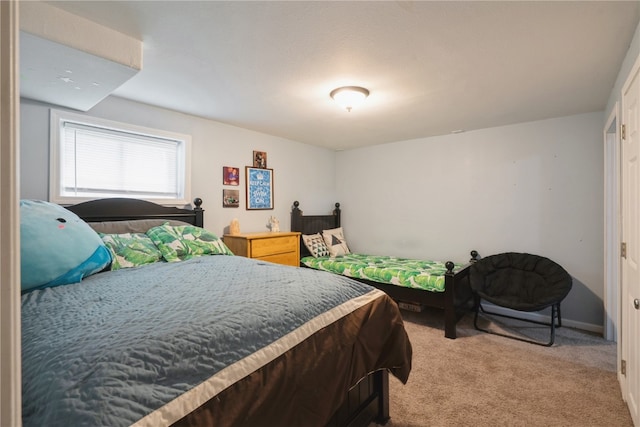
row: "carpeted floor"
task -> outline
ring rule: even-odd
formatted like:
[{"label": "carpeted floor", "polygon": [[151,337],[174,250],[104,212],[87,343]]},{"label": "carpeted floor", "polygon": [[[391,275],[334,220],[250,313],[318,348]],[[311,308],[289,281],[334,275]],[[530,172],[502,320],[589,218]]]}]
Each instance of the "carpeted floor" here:
[{"label": "carpeted floor", "polygon": [[[557,329],[555,344],[551,347],[543,347],[477,331],[473,328],[473,317],[469,313],[458,324],[458,340],[444,339],[442,313],[434,310],[420,313],[403,311],[405,326],[413,346],[413,368],[407,385],[402,385],[395,377],[390,377],[390,427],[463,426],[607,426],[633,426],[626,404],[622,398],[616,374],[616,345],[592,334],[565,327]],[[519,323],[513,326],[526,325],[524,331],[532,337],[548,339],[548,330],[542,326]],[[524,330],[511,328],[502,321],[490,325],[512,332]]]}]

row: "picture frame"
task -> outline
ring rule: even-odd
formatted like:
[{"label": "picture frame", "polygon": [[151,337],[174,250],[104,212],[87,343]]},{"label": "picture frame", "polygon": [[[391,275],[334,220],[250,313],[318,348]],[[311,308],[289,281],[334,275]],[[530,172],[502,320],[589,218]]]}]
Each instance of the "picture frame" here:
[{"label": "picture frame", "polygon": [[253,154],[253,167],[256,168],[263,168],[263,169],[267,168],[267,153],[263,151],[255,151],[254,149]]},{"label": "picture frame", "polygon": [[227,189],[223,189],[223,208],[235,208],[239,207],[239,190]]},{"label": "picture frame", "polygon": [[239,168],[235,167],[227,166],[223,166],[223,185],[238,186],[240,179],[239,172]]},{"label": "picture frame", "polygon": [[274,208],[274,178],[273,169],[245,166],[246,197],[246,210],[270,210]]}]

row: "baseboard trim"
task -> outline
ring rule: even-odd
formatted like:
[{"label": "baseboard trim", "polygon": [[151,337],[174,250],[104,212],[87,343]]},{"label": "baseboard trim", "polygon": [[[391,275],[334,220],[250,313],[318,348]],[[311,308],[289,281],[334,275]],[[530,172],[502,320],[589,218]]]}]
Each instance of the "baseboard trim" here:
[{"label": "baseboard trim", "polygon": [[[524,319],[549,323],[551,316],[543,314],[540,312],[526,312],[518,311],[506,308],[483,302],[483,307],[487,307],[489,311],[499,314],[523,318]],[[562,320],[562,325],[564,326],[578,329],[598,334],[602,336],[604,332],[604,328],[603,325],[598,325],[567,319],[563,317]]]}]

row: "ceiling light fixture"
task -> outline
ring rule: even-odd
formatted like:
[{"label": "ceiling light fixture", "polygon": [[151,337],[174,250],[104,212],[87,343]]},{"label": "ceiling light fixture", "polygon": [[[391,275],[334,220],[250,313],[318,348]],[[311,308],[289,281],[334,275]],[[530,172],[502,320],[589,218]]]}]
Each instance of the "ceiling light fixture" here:
[{"label": "ceiling light fixture", "polygon": [[365,88],[356,86],[347,86],[343,87],[337,88],[330,92],[331,98],[335,100],[338,104],[345,108],[349,112],[351,112],[352,108],[359,105],[367,98],[369,94],[369,90]]}]

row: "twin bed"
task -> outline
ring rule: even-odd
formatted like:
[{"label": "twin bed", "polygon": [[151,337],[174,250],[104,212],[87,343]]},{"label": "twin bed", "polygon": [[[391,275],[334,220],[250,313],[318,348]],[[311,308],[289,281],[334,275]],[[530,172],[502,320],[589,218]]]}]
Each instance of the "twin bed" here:
[{"label": "twin bed", "polygon": [[[471,250],[471,261],[465,265],[448,262],[412,260],[388,256],[376,256],[349,253],[339,256],[318,256],[312,253],[301,238],[300,249],[302,266],[328,271],[344,275],[382,290],[397,301],[442,309],[444,313],[444,323],[445,337],[456,339],[456,324],[461,315],[471,308],[473,296],[469,283],[470,264],[477,259],[478,253]],[[301,232],[303,237],[341,228],[341,215],[340,204],[336,203],[333,212],[327,215],[304,215],[299,206],[299,202],[295,200],[291,215],[291,231]]]},{"label": "twin bed", "polygon": [[[213,255],[191,256],[170,262],[162,259],[143,265],[104,271],[85,277],[78,283],[28,290],[22,295],[23,425],[196,426],[298,426],[368,425],[372,421],[384,423],[389,419],[388,372],[406,383],[410,372],[412,349],[397,306],[387,294],[362,283],[330,273],[263,262],[223,253]],[[69,215],[56,220],[70,225],[75,215],[117,241],[122,234],[143,234],[164,223],[203,227],[202,200],[196,199],[194,209],[168,208],[134,199],[104,199],[68,207]],[[192,231],[184,239],[198,239],[198,234]]]}]

